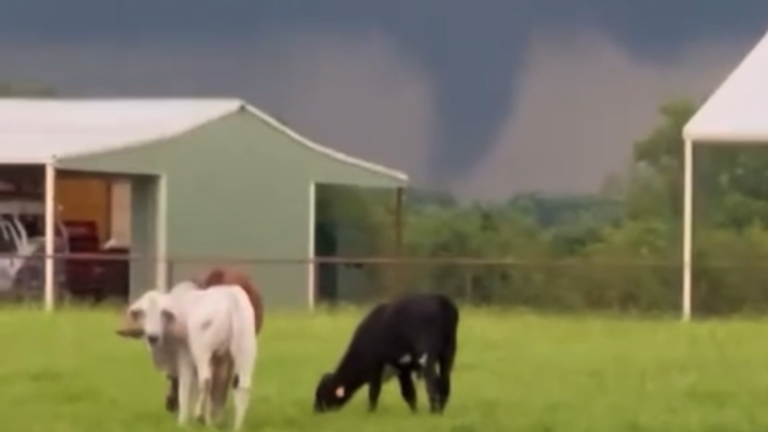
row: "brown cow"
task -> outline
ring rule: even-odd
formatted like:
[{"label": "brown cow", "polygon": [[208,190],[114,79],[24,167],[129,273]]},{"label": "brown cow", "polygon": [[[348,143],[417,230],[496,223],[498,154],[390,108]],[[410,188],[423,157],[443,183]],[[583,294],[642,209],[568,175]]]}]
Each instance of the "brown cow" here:
[{"label": "brown cow", "polygon": [[[248,296],[254,310],[256,333],[260,334],[263,322],[263,300],[260,292],[247,276],[242,273],[227,269],[216,267],[209,272],[202,280],[194,279],[197,285],[204,289],[221,285],[239,285]],[[229,355],[212,358],[213,374],[211,393],[212,404],[214,408],[214,415],[217,416],[226,404],[229,386],[233,383],[233,361]],[[175,413],[178,408],[178,377],[168,376],[169,388],[166,396],[165,405],[167,411]],[[134,322],[127,314],[123,327],[116,332],[122,336],[132,338],[140,338],[144,336],[139,323]]]}]

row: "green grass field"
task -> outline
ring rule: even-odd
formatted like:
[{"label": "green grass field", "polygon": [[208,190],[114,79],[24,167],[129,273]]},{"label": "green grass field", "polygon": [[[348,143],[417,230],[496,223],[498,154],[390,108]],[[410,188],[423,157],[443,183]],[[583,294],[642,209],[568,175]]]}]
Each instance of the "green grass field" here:
[{"label": "green grass field", "polygon": [[[334,432],[395,431],[467,432],[552,431],[613,432],[628,431],[695,432],[754,432],[768,429],[768,322],[714,322],[683,325],[676,322],[544,317],[469,310],[463,311],[453,397],[443,418],[429,416],[422,384],[418,384],[422,413],[410,415],[394,381],[385,386],[378,413],[367,414],[364,390],[341,412],[319,416],[311,412],[313,390],[320,373],[335,366],[360,312],[304,314],[272,313],[266,319],[252,401],[245,430]],[[173,418],[162,410],[165,378],[152,369],[146,348],[140,343],[121,339],[112,334],[118,318],[115,312],[63,311],[51,316],[28,310],[0,310],[0,426],[10,432],[144,432],[177,430]]]}]

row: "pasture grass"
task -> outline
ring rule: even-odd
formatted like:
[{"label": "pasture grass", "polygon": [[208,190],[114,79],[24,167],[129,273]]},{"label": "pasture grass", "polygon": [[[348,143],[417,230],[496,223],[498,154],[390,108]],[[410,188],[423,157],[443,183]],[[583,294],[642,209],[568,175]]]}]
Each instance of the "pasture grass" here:
[{"label": "pasture grass", "polygon": [[[427,413],[423,385],[419,383],[420,413],[412,416],[400,398],[395,380],[385,385],[378,413],[366,413],[366,392],[362,390],[342,412],[318,416],[311,411],[313,389],[320,374],[336,364],[361,313],[353,310],[334,313],[270,313],[265,322],[254,392],[245,431],[377,432],[414,431],[489,432],[538,431],[589,432],[653,431],[664,432],[754,432],[768,429],[768,322],[734,320],[683,325],[673,321],[620,320],[615,318],[549,317],[464,309],[460,329],[459,351],[454,377],[454,395],[444,416],[435,418]],[[50,316],[30,309],[4,309],[0,311],[0,426],[10,432],[144,432],[177,430],[173,418],[161,408],[166,385],[164,377],[153,369],[146,349],[141,343],[121,339],[112,334],[118,321],[116,311],[62,311]]]}]

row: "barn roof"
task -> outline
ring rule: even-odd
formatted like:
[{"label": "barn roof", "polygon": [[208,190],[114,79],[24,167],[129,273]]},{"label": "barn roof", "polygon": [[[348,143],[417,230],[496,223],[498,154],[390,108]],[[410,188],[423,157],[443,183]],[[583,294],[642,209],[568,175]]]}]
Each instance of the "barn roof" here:
[{"label": "barn roof", "polygon": [[239,99],[0,99],[0,163],[22,163],[37,164],[48,163],[58,158],[74,157],[113,151],[132,146],[146,145],[182,134],[209,122],[243,109],[258,117],[267,124],[313,151],[336,160],[403,181],[409,179],[405,173],[354,157],[318,144],[299,134],[269,115]]}]

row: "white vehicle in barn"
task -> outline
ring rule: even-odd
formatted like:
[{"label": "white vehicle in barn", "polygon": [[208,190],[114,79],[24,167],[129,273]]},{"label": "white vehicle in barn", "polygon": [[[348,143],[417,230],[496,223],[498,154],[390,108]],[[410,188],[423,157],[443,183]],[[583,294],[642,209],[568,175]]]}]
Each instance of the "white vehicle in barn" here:
[{"label": "white vehicle in barn", "polygon": [[[18,200],[0,201],[0,292],[6,292],[14,290],[41,292],[44,286],[44,261],[45,239],[43,234],[44,218],[43,203],[38,201]],[[63,254],[68,252],[66,231],[63,225],[57,221],[56,228],[55,251]],[[62,266],[57,266],[57,284],[63,284],[65,272]]]}]

